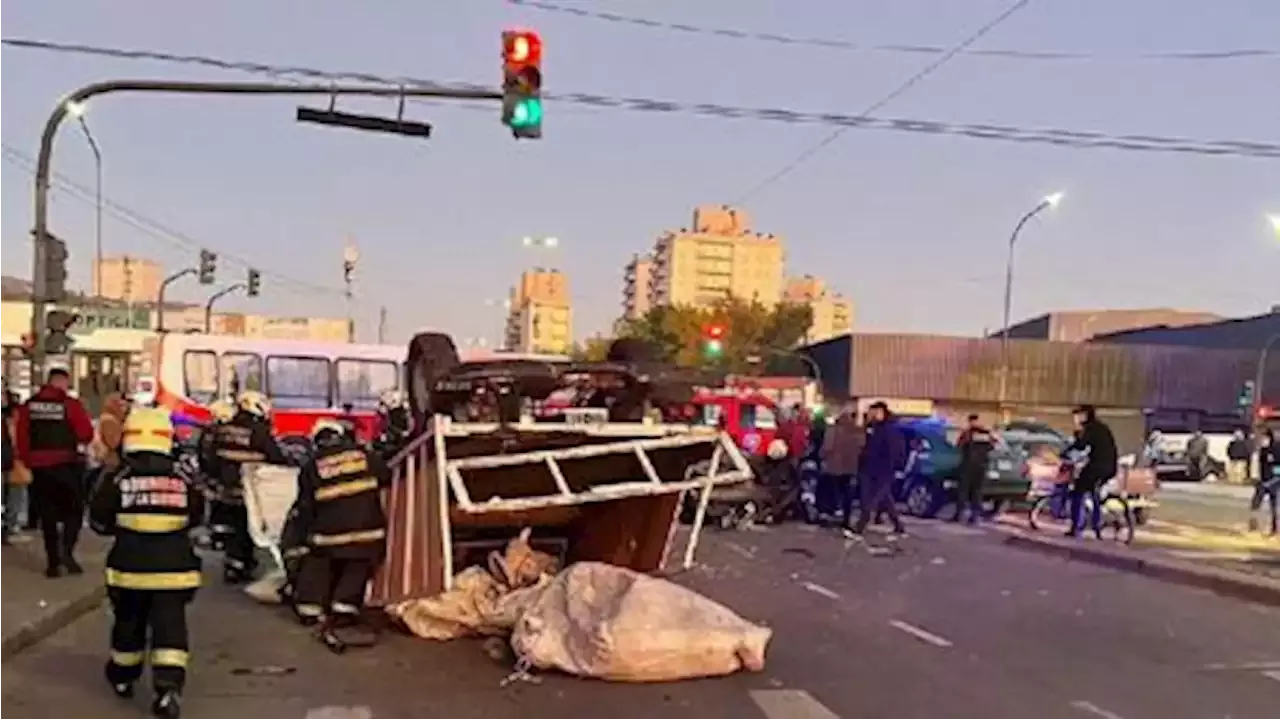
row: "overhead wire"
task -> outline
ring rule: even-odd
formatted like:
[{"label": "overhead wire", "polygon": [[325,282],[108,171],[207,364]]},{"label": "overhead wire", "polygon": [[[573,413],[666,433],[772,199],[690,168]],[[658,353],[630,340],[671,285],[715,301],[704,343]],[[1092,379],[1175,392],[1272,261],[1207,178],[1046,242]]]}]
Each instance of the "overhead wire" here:
[{"label": "overhead wire", "polygon": [[[814,124],[872,130],[958,136],[976,139],[1051,145],[1074,149],[1105,149],[1214,156],[1280,159],[1280,143],[1243,140],[1214,140],[1139,134],[1114,134],[1058,128],[1031,128],[979,123],[954,123],[906,118],[886,118],[770,107],[751,107],[706,103],[691,103],[650,98],[617,97],[586,93],[544,93],[543,99],[591,108],[653,113],[678,113],[720,119],[742,119],[793,124]],[[401,76],[384,76],[360,72],[336,72],[307,67],[278,65],[191,55],[179,55],[149,50],[124,49],[21,39],[2,39],[0,45],[36,50],[200,66],[281,78],[300,77],[329,82],[363,82],[401,87],[423,87],[467,90],[490,89],[482,85],[466,82],[441,82]],[[467,106],[466,101],[449,101],[440,105],[451,107]]]},{"label": "overhead wire", "polygon": [[[146,234],[180,249],[198,252],[202,249],[216,249],[156,220],[103,196],[102,201],[104,212]],[[268,269],[243,257],[218,250],[219,259],[240,267],[258,270],[262,276],[306,292],[344,296],[344,289],[304,280],[276,271]],[[92,205],[98,202],[94,190],[56,171],[51,173],[51,184],[75,199]],[[34,176],[36,169],[36,160],[29,155],[4,143],[2,147],[4,160]]]},{"label": "overhead wire", "polygon": [[[762,42],[788,46],[809,47],[848,52],[880,52],[919,55],[941,55],[949,52],[946,46],[927,44],[884,44],[862,43],[840,38],[815,37],[674,22],[651,17],[588,9],[540,0],[505,0],[509,4],[532,10],[573,16],[583,19],[608,22],[682,34],[711,36],[733,40]],[[1186,50],[1145,52],[1127,55],[1102,55],[1094,53],[1014,49],[979,49],[963,49],[960,54],[1015,60],[1038,61],[1104,61],[1127,60],[1152,61],[1207,62],[1276,58],[1280,57],[1280,48],[1233,48],[1217,50]]]},{"label": "overhead wire", "polygon": [[[1018,0],[937,58],[868,106],[859,116],[870,116],[907,92],[944,66],[960,53],[984,37],[1028,5],[1031,0]],[[841,137],[851,127],[842,125],[799,154],[793,159],[734,199],[731,204],[740,204],[772,185],[780,181],[803,165]]]}]

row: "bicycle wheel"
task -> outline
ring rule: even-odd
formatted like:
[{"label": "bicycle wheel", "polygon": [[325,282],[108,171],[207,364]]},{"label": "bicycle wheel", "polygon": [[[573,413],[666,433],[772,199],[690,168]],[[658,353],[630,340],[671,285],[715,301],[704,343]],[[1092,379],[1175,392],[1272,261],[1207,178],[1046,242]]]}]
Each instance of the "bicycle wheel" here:
[{"label": "bicycle wheel", "polygon": [[1134,537],[1134,521],[1133,512],[1127,500],[1117,494],[1109,494],[1101,497],[1100,525],[1097,531],[1105,536],[1109,534],[1111,539],[1127,544],[1131,543]]},{"label": "bicycle wheel", "polygon": [[1036,531],[1040,531],[1042,526],[1048,524],[1056,519],[1054,515],[1054,497],[1051,495],[1044,495],[1035,499],[1028,511],[1028,525],[1031,530]]}]

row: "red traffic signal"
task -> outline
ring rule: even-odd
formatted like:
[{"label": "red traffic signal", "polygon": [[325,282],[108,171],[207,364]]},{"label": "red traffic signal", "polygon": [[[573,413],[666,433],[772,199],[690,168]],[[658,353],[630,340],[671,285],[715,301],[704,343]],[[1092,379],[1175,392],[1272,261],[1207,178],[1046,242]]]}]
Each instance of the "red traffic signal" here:
[{"label": "red traffic signal", "polygon": [[504,61],[510,70],[519,70],[525,67],[540,65],[542,57],[542,42],[539,35],[535,32],[527,30],[513,30],[502,33]]},{"label": "red traffic signal", "polygon": [[710,325],[705,328],[704,332],[707,338],[712,339],[719,339],[723,337],[725,333],[725,329],[723,325],[713,324],[715,325]]}]

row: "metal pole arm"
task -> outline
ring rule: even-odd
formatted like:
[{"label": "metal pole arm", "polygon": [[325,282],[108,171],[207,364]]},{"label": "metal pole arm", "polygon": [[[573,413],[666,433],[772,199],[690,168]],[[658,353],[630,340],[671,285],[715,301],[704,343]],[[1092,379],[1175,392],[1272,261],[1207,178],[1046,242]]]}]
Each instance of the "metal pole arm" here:
[{"label": "metal pole arm", "polygon": [[236,283],[221,290],[210,296],[205,305],[205,334],[211,334],[212,328],[212,318],[213,308],[217,300],[235,291],[248,288],[245,283]]},{"label": "metal pole arm", "polygon": [[169,285],[184,276],[196,274],[197,272],[196,268],[187,268],[173,274],[165,278],[160,285],[157,297],[157,332],[164,332],[164,311],[166,291]]}]

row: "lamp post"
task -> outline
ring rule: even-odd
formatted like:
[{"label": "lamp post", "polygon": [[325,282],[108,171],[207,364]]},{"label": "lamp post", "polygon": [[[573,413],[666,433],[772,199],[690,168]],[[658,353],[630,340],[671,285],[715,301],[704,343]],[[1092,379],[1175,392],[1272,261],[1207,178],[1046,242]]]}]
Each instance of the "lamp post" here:
[{"label": "lamp post", "polygon": [[95,221],[94,225],[95,245],[95,258],[93,280],[93,295],[98,298],[102,295],[103,275],[102,265],[103,257],[102,217],[103,213],[103,162],[100,147],[86,120],[86,104],[78,102],[69,102],[67,106],[67,112],[76,118],[95,159]]},{"label": "lamp post", "polygon": [[344,279],[347,322],[347,339],[349,343],[355,343],[355,326],[353,310],[353,295],[354,273],[360,255],[355,245],[348,243],[344,249],[343,254],[343,275]]},{"label": "lamp post", "polygon": [[1263,399],[1264,383],[1270,350],[1280,341],[1280,333],[1270,337],[1263,346],[1260,352],[1255,373],[1252,408],[1253,422],[1259,422],[1259,413],[1262,406]]},{"label": "lamp post", "polygon": [[998,402],[1000,409],[1004,413],[1007,400],[1009,368],[1009,336],[1011,317],[1015,248],[1022,228],[1034,217],[1045,210],[1056,207],[1062,200],[1064,193],[1056,192],[1045,197],[1032,209],[1020,218],[1015,226],[1008,242],[1006,273],[1003,304],[1003,318],[1001,334],[1001,359],[998,394]]}]

